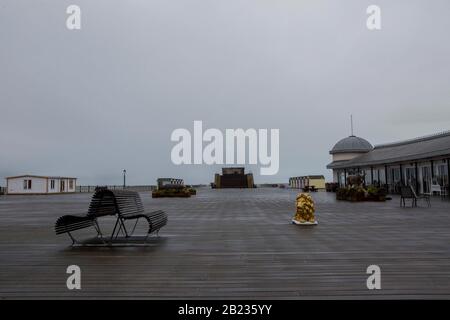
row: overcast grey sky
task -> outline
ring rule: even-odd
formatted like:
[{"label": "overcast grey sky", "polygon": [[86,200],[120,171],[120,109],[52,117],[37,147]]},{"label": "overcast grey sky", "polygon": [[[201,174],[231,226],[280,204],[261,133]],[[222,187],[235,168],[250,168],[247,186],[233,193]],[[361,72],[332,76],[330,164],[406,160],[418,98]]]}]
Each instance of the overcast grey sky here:
[{"label": "overcast grey sky", "polygon": [[[280,170],[277,176],[259,176],[257,167],[251,167],[257,182],[286,182],[290,176],[309,174],[331,174],[325,167],[330,160],[328,152],[336,141],[350,134],[349,117],[353,113],[356,134],[375,144],[413,137],[450,129],[450,2],[446,0],[419,1],[311,0],[144,0],[120,1],[104,0],[38,1],[0,0],[0,177],[25,173],[76,176],[81,184],[121,184],[121,169],[127,168],[129,184],[154,184],[157,177],[181,177],[188,183],[209,183],[220,166],[174,166],[169,155],[174,144],[169,136],[175,128],[193,129],[193,120],[202,120],[205,128],[280,128]],[[382,12],[382,31],[369,31],[366,27],[366,7],[371,4],[380,5]],[[66,28],[66,7],[71,4],[80,5],[82,12],[82,30],[70,31]]]}]

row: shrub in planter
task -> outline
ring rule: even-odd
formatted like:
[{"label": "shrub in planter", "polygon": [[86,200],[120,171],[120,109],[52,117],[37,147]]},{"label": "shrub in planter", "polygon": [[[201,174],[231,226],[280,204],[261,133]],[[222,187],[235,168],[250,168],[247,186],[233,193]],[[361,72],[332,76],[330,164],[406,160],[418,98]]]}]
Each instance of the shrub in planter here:
[{"label": "shrub in planter", "polygon": [[361,187],[351,187],[348,192],[347,200],[356,202],[357,201],[364,201],[366,197],[366,193],[364,189]]},{"label": "shrub in planter", "polygon": [[387,192],[385,188],[379,188],[378,193],[379,202],[380,201],[385,201],[386,199]]},{"label": "shrub in planter", "polygon": [[367,193],[366,200],[375,201],[385,201],[386,199],[386,191],[384,188],[380,188],[375,186],[369,186],[367,190]]},{"label": "shrub in planter", "polygon": [[186,188],[164,188],[152,191],[152,198],[171,197],[179,197],[183,198],[190,197],[191,195],[190,191]]},{"label": "shrub in planter", "polygon": [[356,202],[363,201],[386,201],[386,190],[383,188],[379,188],[375,186],[369,186],[366,190],[361,186],[350,186],[352,187],[339,188],[336,193],[336,200],[343,200]]},{"label": "shrub in planter", "polygon": [[347,200],[348,193],[348,189],[346,188],[338,188],[336,191],[336,199],[339,200]]}]

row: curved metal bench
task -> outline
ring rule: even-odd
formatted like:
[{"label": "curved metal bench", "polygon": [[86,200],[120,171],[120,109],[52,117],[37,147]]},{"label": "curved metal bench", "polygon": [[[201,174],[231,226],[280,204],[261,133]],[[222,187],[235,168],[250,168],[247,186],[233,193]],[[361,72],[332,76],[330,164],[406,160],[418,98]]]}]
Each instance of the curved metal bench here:
[{"label": "curved metal bench", "polygon": [[[124,234],[126,240],[131,238],[139,221],[142,219],[146,220],[148,224],[148,229],[144,242],[150,234],[154,232],[158,234],[159,230],[167,224],[167,215],[164,211],[160,210],[145,213],[140,196],[137,192],[125,190],[110,190],[106,188],[98,188],[91,199],[87,215],[66,215],[61,217],[56,221],[55,228],[56,234],[68,233],[72,241],[72,245],[79,243],[70,232],[90,227],[94,227],[97,232],[97,237],[101,239],[104,244],[109,243],[110,245],[114,239],[115,241],[120,233]],[[116,221],[110,238],[104,238],[98,223],[97,219],[104,216],[116,216]],[[129,220],[136,220],[131,232],[128,231],[125,222]]]}]

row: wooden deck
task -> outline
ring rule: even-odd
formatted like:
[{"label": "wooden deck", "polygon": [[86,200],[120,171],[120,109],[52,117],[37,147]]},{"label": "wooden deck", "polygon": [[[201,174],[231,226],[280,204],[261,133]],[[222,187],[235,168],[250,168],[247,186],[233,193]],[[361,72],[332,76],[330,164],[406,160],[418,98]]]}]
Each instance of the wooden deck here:
[{"label": "wooden deck", "polygon": [[[91,194],[81,194],[45,196],[0,196],[0,298],[287,298],[291,299],[312,298],[450,298],[450,202],[433,199],[431,208],[400,208],[398,198],[384,203],[351,203],[334,201],[334,195],[321,192],[315,194],[319,225],[314,227],[302,227],[289,224],[294,211],[295,190],[261,189],[251,190],[218,190],[200,189],[197,196],[189,199],[152,199],[149,193],[140,194],[147,209],[163,209],[170,215],[168,224],[148,247],[94,247],[72,248],[67,236],[55,236],[53,226],[57,217],[64,214],[86,212]],[[82,290],[71,291],[66,288],[66,267],[72,264],[80,265],[82,272]],[[366,286],[366,267],[372,264],[381,266],[381,290],[368,290]],[[81,238],[94,235],[94,230],[88,230],[78,234]],[[109,229],[111,221],[106,218],[102,225]]]}]

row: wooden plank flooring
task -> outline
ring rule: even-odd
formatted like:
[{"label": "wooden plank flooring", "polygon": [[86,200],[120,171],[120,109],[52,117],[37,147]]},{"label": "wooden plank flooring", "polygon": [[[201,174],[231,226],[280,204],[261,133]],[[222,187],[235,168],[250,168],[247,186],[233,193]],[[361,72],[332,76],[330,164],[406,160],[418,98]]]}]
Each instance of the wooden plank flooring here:
[{"label": "wooden plank flooring", "polygon": [[[385,203],[358,203],[336,202],[333,195],[322,192],[313,194],[316,201],[319,225],[314,227],[301,227],[289,224],[294,211],[295,190],[262,188],[254,190],[199,190],[198,195],[189,199],[152,199],[149,193],[141,193],[145,207],[150,210],[163,209],[168,213],[169,223],[148,247],[71,248],[68,237],[54,235],[53,225],[59,215],[86,212],[91,194],[40,196],[0,196],[0,298],[223,298],[277,298],[290,299],[313,298],[450,298],[450,202],[433,199],[431,208],[399,208],[398,197]],[[66,267],[73,263],[82,268],[82,290],[72,292],[66,288]],[[368,290],[366,286],[366,267],[372,264],[380,265],[382,273],[382,290]],[[77,234],[80,238],[93,236],[94,230],[86,230]],[[111,228],[112,219],[103,219],[102,228]]]}]

